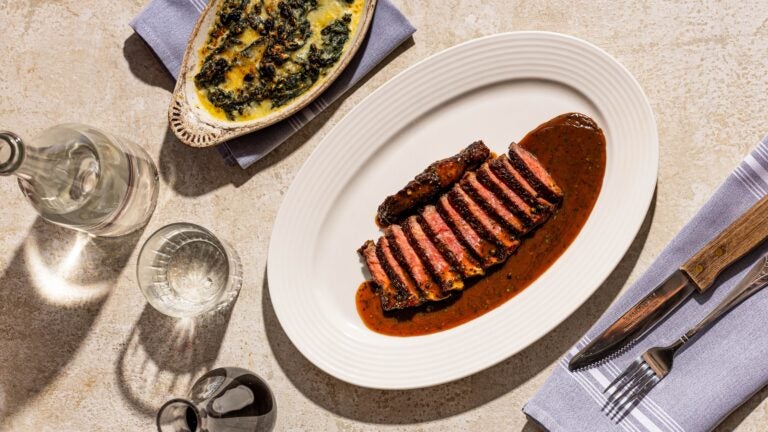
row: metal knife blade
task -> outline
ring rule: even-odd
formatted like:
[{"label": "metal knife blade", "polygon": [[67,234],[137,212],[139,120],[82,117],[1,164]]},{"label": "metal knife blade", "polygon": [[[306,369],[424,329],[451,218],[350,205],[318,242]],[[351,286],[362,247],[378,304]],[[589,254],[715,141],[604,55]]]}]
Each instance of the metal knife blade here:
[{"label": "metal knife blade", "polygon": [[569,369],[573,371],[587,366],[611,355],[641,336],[673,310],[684,300],[696,291],[696,287],[682,271],[677,270],[663,282],[626,312],[608,328],[575,355],[569,362]]},{"label": "metal knife blade", "polygon": [[606,330],[572,358],[568,365],[570,370],[579,369],[614,353],[646,332],[695,291],[703,293],[711,288],[719,274],[768,238],[768,196],[767,194],[700,249],[666,280],[629,310]]}]

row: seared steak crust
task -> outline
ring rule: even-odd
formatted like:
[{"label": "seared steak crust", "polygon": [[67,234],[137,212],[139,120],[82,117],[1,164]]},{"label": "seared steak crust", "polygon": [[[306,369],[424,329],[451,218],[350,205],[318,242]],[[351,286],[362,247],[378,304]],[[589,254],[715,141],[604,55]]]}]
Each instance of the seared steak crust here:
[{"label": "seared steak crust", "polygon": [[411,216],[403,223],[403,230],[408,240],[418,255],[423,264],[440,284],[444,291],[461,290],[464,286],[461,276],[443,256],[441,252],[422,227],[418,220],[418,216]]},{"label": "seared steak crust", "polygon": [[457,237],[462,240],[466,247],[482,262],[484,267],[489,267],[502,261],[506,258],[504,251],[496,245],[484,239],[473,229],[471,225],[452,205],[447,195],[441,196],[436,207],[440,214]]},{"label": "seared steak crust", "polygon": [[543,212],[537,211],[536,207],[532,206],[526,202],[493,173],[488,163],[484,163],[478,170],[476,176],[479,182],[487,189],[492,192],[494,196],[501,200],[506,208],[512,213],[517,216],[526,229],[530,229],[536,225],[542,220]]},{"label": "seared steak crust", "polygon": [[493,217],[497,222],[501,223],[503,227],[519,236],[528,231],[531,225],[530,220],[526,219],[522,220],[506,207],[501,198],[497,197],[494,193],[479,182],[478,177],[475,173],[469,172],[460,183],[461,188],[489,215]]},{"label": "seared steak crust", "polygon": [[420,305],[423,301],[416,285],[407,272],[400,265],[393,253],[386,236],[381,236],[377,244],[377,256],[397,292],[391,309],[396,309],[410,307]]},{"label": "seared steak crust", "polygon": [[429,300],[439,300],[447,297],[438,283],[434,281],[430,272],[424,265],[414,249],[409,242],[401,226],[395,224],[390,226],[385,230],[385,234],[395,257],[402,268],[406,269],[416,284],[421,294]]},{"label": "seared steak crust", "polygon": [[463,191],[457,184],[447,195],[449,200],[453,206],[479,235],[486,240],[495,244],[501,249],[498,255],[504,261],[517,246],[517,242],[513,234],[507,231],[503,228]]},{"label": "seared steak crust", "polygon": [[433,205],[428,205],[423,209],[422,215],[417,216],[417,220],[424,231],[454,268],[458,269],[464,277],[480,276],[484,274],[484,269],[473,256],[471,252],[465,247]]},{"label": "seared steak crust", "polygon": [[374,283],[374,287],[375,291],[379,296],[382,306],[384,310],[389,310],[393,309],[396,302],[397,290],[393,287],[390,279],[380,262],[378,257],[376,244],[372,241],[368,240],[364,244],[358,251],[363,257],[371,275]]},{"label": "seared steak crust", "polygon": [[406,185],[405,188],[386,198],[378,208],[377,217],[377,223],[383,227],[399,222],[414,212],[420,207],[451,187],[455,183],[461,179],[465,172],[476,168],[490,157],[490,151],[481,140],[473,143],[456,155],[433,163]]},{"label": "seared steak crust", "polygon": [[506,155],[501,155],[489,163],[492,172],[527,203],[533,207],[538,212],[547,212],[553,209],[554,205],[539,195],[528,182],[512,165]]},{"label": "seared steak crust", "polygon": [[510,162],[515,169],[522,174],[534,190],[545,199],[551,203],[556,204],[560,202],[562,198],[562,191],[549,174],[534,155],[524,149],[514,142],[510,144],[508,153]]}]

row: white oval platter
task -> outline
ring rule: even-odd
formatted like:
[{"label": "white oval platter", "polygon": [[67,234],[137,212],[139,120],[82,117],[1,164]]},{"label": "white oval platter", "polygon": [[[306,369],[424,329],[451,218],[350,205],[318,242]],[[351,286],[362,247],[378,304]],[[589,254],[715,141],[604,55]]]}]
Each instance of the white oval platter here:
[{"label": "white oval platter", "polygon": [[[367,97],[328,134],[297,174],[277,215],[268,255],[268,287],[276,315],[289,338],[306,358],[330,375],[356,385],[382,389],[407,389],[436,385],[468,376],[514,355],[556,327],[593,294],[622,258],[642,224],[655,188],[658,164],[658,137],[653,113],[642,90],[630,73],[606,52],[588,42],[561,34],[542,32],[516,32],[489,36],[457,45],[410,67]],[[382,198],[396,191],[431,162],[451,154],[480,138],[495,152],[504,152],[509,142],[521,139],[527,131],[555,116],[572,110],[592,116],[603,129],[607,140],[607,167],[601,192],[586,225],[563,255],[527,289],[501,306],[465,324],[443,332],[417,337],[390,337],[370,331],[359,318],[355,305],[355,291],[365,277],[356,250],[366,240],[380,236],[373,217]]]}]

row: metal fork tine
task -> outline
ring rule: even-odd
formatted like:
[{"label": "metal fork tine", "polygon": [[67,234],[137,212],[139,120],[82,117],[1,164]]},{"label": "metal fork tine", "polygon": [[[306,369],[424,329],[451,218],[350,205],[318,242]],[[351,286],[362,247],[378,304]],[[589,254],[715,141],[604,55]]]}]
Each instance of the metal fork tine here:
[{"label": "metal fork tine", "polygon": [[639,396],[645,389],[648,383],[653,381],[655,374],[650,368],[644,368],[643,374],[634,381],[631,386],[627,386],[626,390],[620,399],[618,399],[614,408],[614,413],[612,417],[614,417],[622,413],[628,404],[629,404]]},{"label": "metal fork tine", "polygon": [[612,405],[616,403],[616,401],[621,399],[627,392],[632,390],[638,379],[640,379],[648,368],[647,364],[641,361],[638,361],[637,365],[634,366],[634,369],[627,379],[623,381],[616,386],[616,390],[609,396],[607,402]]},{"label": "metal fork tine", "polygon": [[603,410],[609,417],[613,418],[621,413],[623,407],[632,400],[633,396],[638,388],[644,385],[649,373],[654,374],[646,363],[641,361],[640,366],[622,386],[618,387],[614,393],[610,395],[603,406]]},{"label": "metal fork tine", "polygon": [[660,381],[660,378],[650,369],[642,382],[636,385],[635,389],[626,398],[621,410],[616,412],[616,414],[612,417],[618,422],[622,420],[641,400],[654,385]]},{"label": "metal fork tine", "polygon": [[639,388],[635,395],[636,398],[641,398],[657,384],[661,380],[654,372],[649,378],[642,387]]},{"label": "metal fork tine", "polygon": [[641,361],[638,359],[633,362],[618,376],[603,390],[603,393],[609,392],[607,391],[614,386],[618,386],[618,385],[623,379],[631,374],[636,372],[637,368],[641,367]]}]

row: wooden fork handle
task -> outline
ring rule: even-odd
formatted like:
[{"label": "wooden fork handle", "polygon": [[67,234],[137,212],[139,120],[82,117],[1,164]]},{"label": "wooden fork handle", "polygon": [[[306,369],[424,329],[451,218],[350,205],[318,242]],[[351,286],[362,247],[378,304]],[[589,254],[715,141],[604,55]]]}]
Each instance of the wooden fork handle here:
[{"label": "wooden fork handle", "polygon": [[761,199],[745,213],[725,229],[716,237],[700,250],[680,268],[692,281],[700,292],[704,292],[712,286],[717,276],[725,269],[752,250],[768,237],[768,196]]}]

